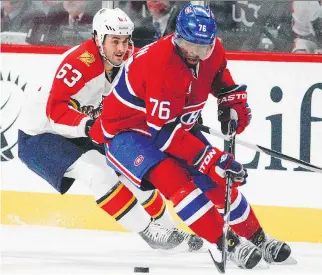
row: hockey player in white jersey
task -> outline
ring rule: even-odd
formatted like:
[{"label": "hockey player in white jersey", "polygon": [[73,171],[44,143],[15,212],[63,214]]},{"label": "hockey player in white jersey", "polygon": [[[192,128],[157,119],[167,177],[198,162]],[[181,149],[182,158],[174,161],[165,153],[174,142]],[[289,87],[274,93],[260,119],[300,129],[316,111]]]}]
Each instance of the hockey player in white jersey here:
[{"label": "hockey player in white jersey", "polygon": [[[33,93],[28,95],[22,111],[18,141],[18,156],[29,168],[47,181],[61,194],[65,194],[76,180],[80,181],[92,191],[99,207],[126,228],[139,234],[152,247],[158,249],[170,249],[174,248],[192,251],[201,250],[204,241],[196,235],[186,233],[176,228],[163,199],[157,190],[142,191],[129,184],[123,176],[118,177],[114,171],[105,164],[104,148],[94,143],[88,136],[94,121],[98,118],[102,108],[101,102],[118,80],[120,68],[126,55],[129,51],[129,46],[134,25],[129,17],[119,9],[100,9],[93,19],[93,39],[88,40],[66,52],[48,88],[43,86]],[[103,135],[94,138],[99,143],[104,142]],[[134,49],[133,42],[130,51]]]},{"label": "hockey player in white jersey", "polygon": [[293,12],[292,10],[293,24],[292,29],[296,36],[294,40],[294,47],[292,52],[297,53],[305,53],[322,54],[322,1],[293,1]]}]

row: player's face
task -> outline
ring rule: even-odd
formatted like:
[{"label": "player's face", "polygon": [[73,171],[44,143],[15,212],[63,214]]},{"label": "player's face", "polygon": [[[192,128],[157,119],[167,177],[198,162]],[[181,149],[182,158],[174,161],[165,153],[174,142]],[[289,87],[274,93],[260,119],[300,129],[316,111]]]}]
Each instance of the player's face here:
[{"label": "player's face", "polygon": [[205,45],[199,44],[195,44],[187,41],[181,38],[177,38],[179,39],[176,39],[176,43],[179,47],[183,55],[188,63],[192,65],[196,65],[200,60],[204,60],[210,57],[211,54],[214,48],[214,45],[208,45],[210,44]]},{"label": "player's face", "polygon": [[106,56],[111,63],[115,65],[120,65],[123,61],[124,56],[126,53],[128,49],[129,45],[129,36],[127,35],[106,35],[103,45],[103,49]]}]

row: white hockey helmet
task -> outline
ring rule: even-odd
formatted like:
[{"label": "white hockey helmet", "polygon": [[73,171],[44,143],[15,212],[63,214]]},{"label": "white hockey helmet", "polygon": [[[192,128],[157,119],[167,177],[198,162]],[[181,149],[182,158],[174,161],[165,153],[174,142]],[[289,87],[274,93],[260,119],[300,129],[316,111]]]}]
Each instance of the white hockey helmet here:
[{"label": "white hockey helmet", "polygon": [[93,19],[93,25],[92,23],[93,30],[93,34],[97,35],[100,48],[100,54],[106,59],[103,49],[103,44],[105,36],[109,34],[120,35],[127,35],[131,36],[134,29],[134,24],[131,19],[127,16],[128,15],[119,8],[111,9],[105,8],[101,8],[95,15]]}]

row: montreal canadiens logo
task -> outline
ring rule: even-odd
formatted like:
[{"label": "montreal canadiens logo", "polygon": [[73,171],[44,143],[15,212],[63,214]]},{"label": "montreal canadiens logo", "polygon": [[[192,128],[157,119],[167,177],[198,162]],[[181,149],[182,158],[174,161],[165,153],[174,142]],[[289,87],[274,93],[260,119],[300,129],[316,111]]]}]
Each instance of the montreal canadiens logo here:
[{"label": "montreal canadiens logo", "polygon": [[192,13],[192,11],[190,7],[186,7],[188,8],[185,8],[185,13],[188,14]]},{"label": "montreal canadiens logo", "polygon": [[134,165],[137,166],[139,166],[141,163],[142,165],[142,163],[144,159],[145,158],[141,155],[139,155],[134,161]]},{"label": "montreal canadiens logo", "polygon": [[199,110],[195,111],[189,112],[181,116],[180,121],[181,119],[181,123],[187,126],[193,126],[198,119],[199,116],[201,112],[201,110]]}]

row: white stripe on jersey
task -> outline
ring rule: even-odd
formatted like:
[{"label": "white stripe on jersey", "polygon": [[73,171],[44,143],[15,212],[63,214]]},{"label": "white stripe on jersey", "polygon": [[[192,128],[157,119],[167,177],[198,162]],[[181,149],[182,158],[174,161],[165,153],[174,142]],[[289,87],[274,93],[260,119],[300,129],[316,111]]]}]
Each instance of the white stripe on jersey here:
[{"label": "white stripe on jersey", "polygon": [[179,129],[183,126],[180,124],[178,124],[175,128],[171,134],[169,138],[165,143],[160,149],[160,151],[164,152],[169,146],[171,143],[174,136],[178,129]]}]

